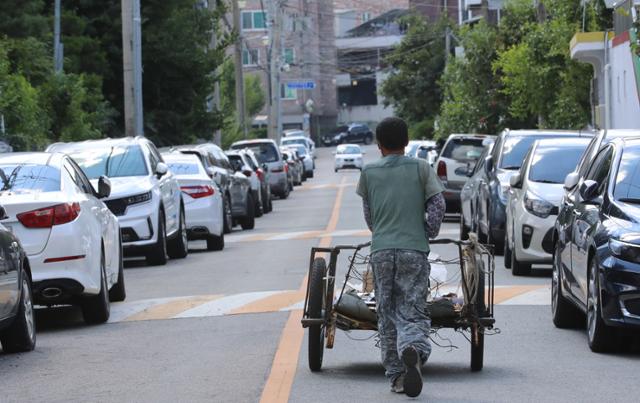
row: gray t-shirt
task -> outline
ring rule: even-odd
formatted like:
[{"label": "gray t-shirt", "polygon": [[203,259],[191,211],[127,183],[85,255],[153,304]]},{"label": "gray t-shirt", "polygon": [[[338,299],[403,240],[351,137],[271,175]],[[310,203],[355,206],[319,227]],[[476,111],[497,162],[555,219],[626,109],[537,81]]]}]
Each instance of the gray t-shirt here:
[{"label": "gray t-shirt", "polygon": [[412,158],[401,155],[389,155],[373,163],[366,165],[361,174],[356,193],[367,200],[370,210],[373,227],[372,252],[385,249],[406,249],[429,252],[429,245],[424,226],[425,210],[425,202],[435,195],[442,192],[444,188],[432,168],[425,160]]}]

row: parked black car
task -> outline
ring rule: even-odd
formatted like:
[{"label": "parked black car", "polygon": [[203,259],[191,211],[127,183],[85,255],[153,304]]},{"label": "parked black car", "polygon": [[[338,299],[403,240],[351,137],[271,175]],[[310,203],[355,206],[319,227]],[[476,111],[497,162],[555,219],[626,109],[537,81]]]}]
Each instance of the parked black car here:
[{"label": "parked black car", "polygon": [[510,186],[509,182],[511,175],[519,170],[530,147],[535,140],[556,137],[592,137],[595,133],[573,131],[505,130],[497,138],[490,154],[486,156],[483,165],[484,173],[479,176],[477,190],[475,194],[473,224],[469,227],[478,233],[481,241],[494,245],[496,254],[502,254],[504,248],[506,212],[506,203]]},{"label": "parked black car", "polygon": [[554,324],[558,327],[570,327],[580,321],[586,312],[588,342],[591,349],[597,352],[607,351],[615,347],[615,327],[640,327],[640,137],[613,140],[599,149],[576,193],[570,193],[564,198],[555,227],[555,246],[552,285],[552,310]]},{"label": "parked black car", "polygon": [[345,143],[358,143],[371,144],[374,139],[374,134],[368,126],[364,124],[353,123],[349,125],[340,126],[327,135],[323,136],[323,142],[326,146],[337,145]]},{"label": "parked black car", "polygon": [[[0,342],[5,353],[24,352],[34,350],[36,342],[36,330],[33,306],[30,269],[27,257],[18,239],[4,226],[0,224]],[[0,219],[6,219],[6,214],[4,209],[0,207]]]}]

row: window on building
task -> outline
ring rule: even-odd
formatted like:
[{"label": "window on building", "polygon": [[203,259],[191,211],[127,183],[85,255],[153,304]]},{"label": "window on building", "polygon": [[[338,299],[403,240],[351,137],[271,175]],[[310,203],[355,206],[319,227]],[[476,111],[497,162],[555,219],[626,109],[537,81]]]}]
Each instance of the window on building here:
[{"label": "window on building", "polygon": [[243,66],[253,66],[258,65],[259,61],[259,50],[257,49],[244,49],[243,52],[242,56],[242,60]]},{"label": "window on building", "polygon": [[341,87],[338,88],[338,101],[339,105],[344,107],[359,106],[373,106],[378,104],[376,88],[377,87],[375,78],[360,78],[352,80],[351,86]]},{"label": "window on building", "polygon": [[294,48],[285,48],[283,52],[283,59],[284,63],[291,64],[293,64],[295,60],[295,52]]},{"label": "window on building", "polygon": [[266,29],[266,13],[259,11],[242,11],[242,30],[253,30]]},{"label": "window on building", "polygon": [[281,84],[281,99],[286,100],[293,100],[297,99],[297,89],[291,88],[290,88],[285,84]]},{"label": "window on building", "polygon": [[369,21],[371,18],[371,13],[369,12],[364,12],[362,15],[362,21],[363,23]]}]

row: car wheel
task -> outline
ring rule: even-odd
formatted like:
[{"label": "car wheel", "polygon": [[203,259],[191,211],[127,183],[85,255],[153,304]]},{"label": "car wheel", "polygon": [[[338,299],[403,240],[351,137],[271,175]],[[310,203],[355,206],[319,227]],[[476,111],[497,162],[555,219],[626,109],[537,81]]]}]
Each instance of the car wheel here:
[{"label": "car wheel", "polygon": [[504,264],[505,268],[510,269],[511,267],[512,252],[507,235],[505,233],[504,248]]},{"label": "car wheel", "polygon": [[465,240],[469,239],[469,228],[465,225],[464,220],[464,218],[461,214],[460,221],[460,238],[461,240]]},{"label": "car wheel", "polygon": [[522,276],[531,274],[531,264],[524,263],[518,260],[516,251],[515,249],[511,251],[511,264],[512,274],[515,276]]},{"label": "car wheel", "polygon": [[181,259],[187,257],[188,253],[188,237],[187,232],[185,214],[183,206],[180,210],[180,215],[179,226],[178,231],[174,239],[169,243],[168,248],[168,254],[170,258],[175,259]]},{"label": "car wheel", "polygon": [[309,171],[307,175],[309,179],[310,178],[313,178],[314,176],[314,171],[312,170],[310,171]]},{"label": "car wheel", "polygon": [[371,144],[373,139],[372,138],[371,136],[365,136],[364,140],[364,144],[367,145]]},{"label": "car wheel", "polygon": [[254,209],[256,217],[262,217],[264,213],[263,204],[261,201],[257,200],[255,203],[255,207]]},{"label": "car wheel", "polygon": [[81,308],[84,321],[88,324],[97,324],[106,322],[109,318],[110,314],[110,304],[108,294],[108,287],[106,279],[105,262],[104,252],[101,253],[101,287],[98,295],[94,296],[85,297],[81,303]]},{"label": "car wheel", "polygon": [[157,229],[158,229],[158,238],[156,244],[152,247],[151,247],[146,256],[147,264],[152,265],[165,265],[167,262],[167,242],[166,237],[165,218],[164,211],[160,210]]},{"label": "car wheel", "polygon": [[280,194],[280,198],[283,199],[287,199],[289,197],[290,193],[288,186],[285,186],[285,190]]},{"label": "car wheel", "polygon": [[109,300],[112,302],[117,302],[124,301],[126,297],[126,293],[124,276],[122,247],[121,240],[120,242],[120,254],[118,266],[118,274],[117,281],[112,287],[109,291]]},{"label": "car wheel", "polygon": [[22,267],[21,271],[22,285],[22,291],[19,304],[18,312],[11,325],[0,334],[0,340],[4,353],[12,353],[32,351],[35,347],[36,341],[36,327],[32,299],[31,284],[26,271]]},{"label": "car wheel", "polygon": [[255,215],[253,198],[250,193],[247,196],[247,207],[246,216],[240,219],[240,224],[243,230],[249,230],[254,229],[255,225]]},{"label": "car wheel", "polygon": [[225,244],[224,237],[224,233],[219,236],[213,235],[209,235],[207,239],[206,238],[207,246],[207,250],[212,251],[220,251],[224,249]]},{"label": "car wheel", "polygon": [[553,255],[552,274],[551,301],[552,318],[554,325],[558,328],[571,328],[579,326],[581,322],[584,323],[584,315],[570,303],[562,294],[561,288],[562,286],[562,280],[561,259],[558,245],[557,244]]},{"label": "car wheel", "polygon": [[337,173],[338,171],[338,169],[336,168],[334,168],[334,172]]},{"label": "car wheel", "polygon": [[224,233],[227,234],[231,232],[233,227],[233,218],[232,214],[231,203],[229,195],[227,194],[224,199]]},{"label": "car wheel", "polygon": [[270,214],[273,210],[273,205],[272,200],[273,202],[272,196],[269,192],[268,203],[268,208],[267,210]]},{"label": "car wheel", "polygon": [[587,303],[587,324],[588,342],[590,349],[594,352],[607,352],[612,351],[615,333],[615,329],[606,325],[602,317],[598,268],[598,264],[595,256],[590,263],[589,268],[588,294]]}]

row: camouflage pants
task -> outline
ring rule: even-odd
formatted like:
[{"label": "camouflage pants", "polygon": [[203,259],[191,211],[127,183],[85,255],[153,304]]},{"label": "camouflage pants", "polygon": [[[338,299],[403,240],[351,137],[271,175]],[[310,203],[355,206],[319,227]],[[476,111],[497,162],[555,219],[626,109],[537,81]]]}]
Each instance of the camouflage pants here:
[{"label": "camouflage pants", "polygon": [[428,261],[428,254],[412,250],[394,249],[375,251],[370,258],[374,274],[378,321],[378,326],[383,365],[386,371],[386,375],[392,382],[405,371],[400,355],[405,348],[412,346],[419,352],[423,363],[427,361],[431,351],[431,346],[428,338],[431,322],[426,304],[429,288],[430,265]]}]

